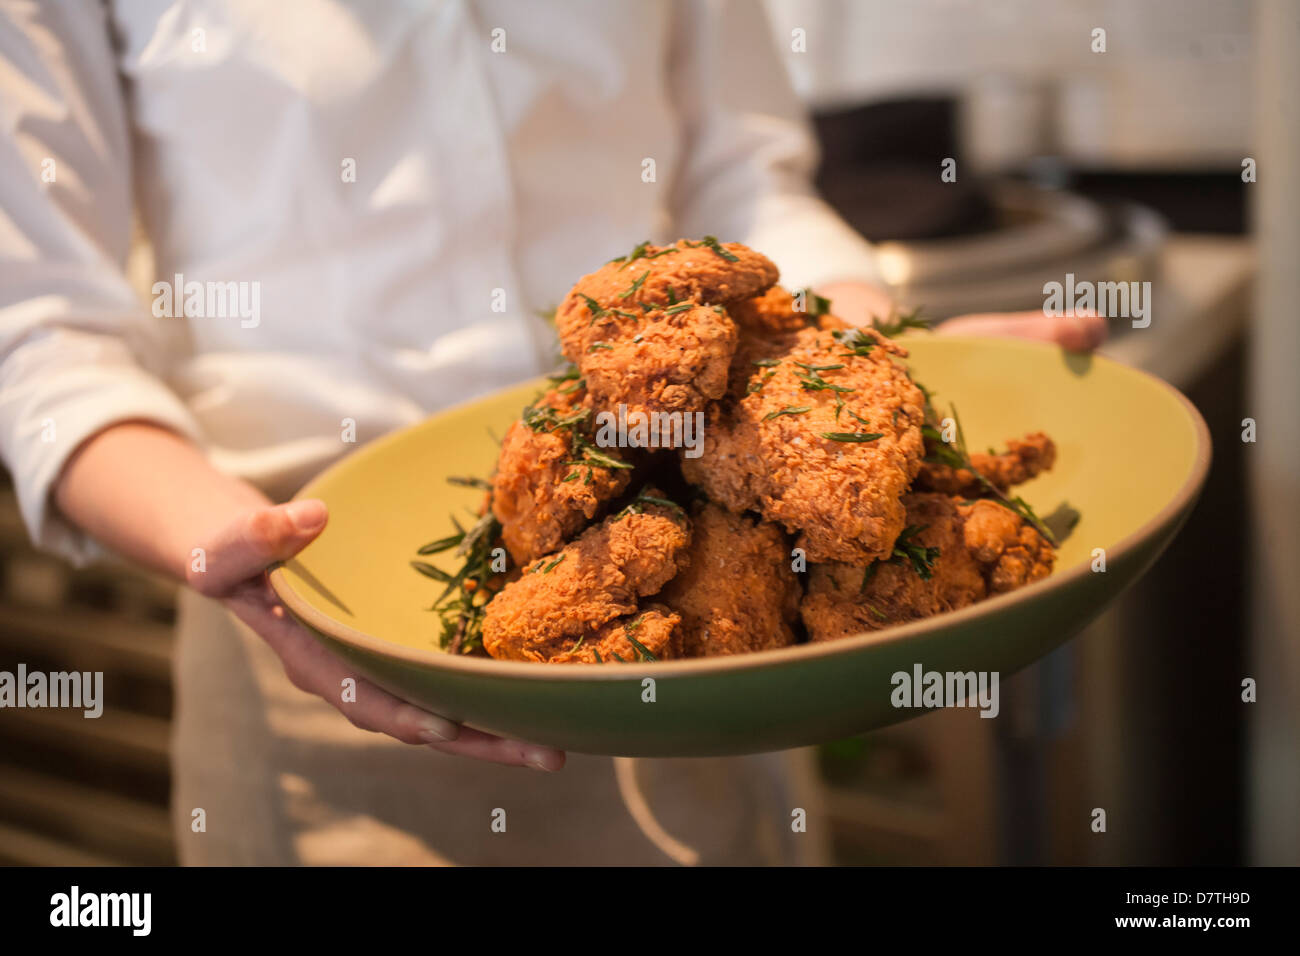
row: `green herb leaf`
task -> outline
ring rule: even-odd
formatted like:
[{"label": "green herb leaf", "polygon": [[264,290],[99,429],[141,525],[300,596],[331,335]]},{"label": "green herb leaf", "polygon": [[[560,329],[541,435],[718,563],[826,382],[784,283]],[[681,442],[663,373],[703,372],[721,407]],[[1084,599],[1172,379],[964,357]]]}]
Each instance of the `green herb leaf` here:
[{"label": "green herb leaf", "polygon": [[413,560],[409,562],[414,569],[428,577],[443,583],[451,582],[452,576],[436,566],[423,562]]},{"label": "green herb leaf", "polygon": [[625,299],[635,294],[641,287],[649,275],[651,270],[647,269],[640,277],[633,281],[630,287],[619,295],[619,299]]},{"label": "green herb leaf", "polygon": [[805,413],[812,410],[810,406],[786,406],[781,409],[769,413],[761,420],[766,421],[785,415],[796,415]]},{"label": "green herb leaf", "polygon": [[930,326],[928,321],[920,318],[921,310],[918,308],[908,313],[899,313],[896,309],[888,319],[882,320],[873,317],[872,327],[882,335],[892,338],[909,328],[929,330]]},{"label": "green herb leaf", "polygon": [[697,242],[686,241],[686,245],[693,248],[703,247],[707,247],[726,260],[732,262],[739,261],[739,258],[725,249],[716,237],[710,235]]},{"label": "green herb leaf", "polygon": [[820,433],[820,437],[837,442],[848,443],[862,443],[871,442],[883,437],[883,433],[828,432],[826,433]]}]

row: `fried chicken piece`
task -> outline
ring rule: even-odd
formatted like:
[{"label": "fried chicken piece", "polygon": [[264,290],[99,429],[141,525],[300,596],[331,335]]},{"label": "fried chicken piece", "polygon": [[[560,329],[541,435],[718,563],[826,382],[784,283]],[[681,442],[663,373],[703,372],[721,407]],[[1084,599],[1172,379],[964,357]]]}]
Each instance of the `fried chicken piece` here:
[{"label": "fried chicken piece", "polygon": [[761,295],[736,302],[729,306],[728,312],[743,334],[748,333],[763,336],[779,335],[797,331],[809,325],[809,313],[796,310],[794,296],[781,286],[774,286]]},{"label": "fried chicken piece", "polygon": [[[525,416],[511,425],[504,437],[493,482],[492,505],[494,514],[501,523],[503,540],[513,560],[521,565],[555,551],[592,521],[609,501],[620,495],[627,487],[631,469],[575,464],[574,437],[575,418],[590,419],[590,403],[580,384],[572,383],[552,388],[525,411]],[[628,464],[616,448],[600,449],[602,457]]]},{"label": "fried chicken piece", "polygon": [[655,594],[688,563],[689,523],[682,509],[648,502],[642,497],[631,507],[587,530],[557,553],[548,555],[526,565],[518,579],[509,583],[488,603],[482,629],[484,647],[491,656],[501,659],[540,661],[563,660],[595,660],[581,651],[584,645],[604,646],[619,654],[623,639],[629,652],[636,651],[623,624],[655,656],[676,656],[672,633],[680,618],[662,610],[641,622],[646,638],[629,616],[637,614],[639,598]]},{"label": "fried chicken piece", "polygon": [[[975,453],[970,455],[970,462],[980,474],[1000,491],[1025,482],[1050,469],[1055,464],[1056,450],[1053,440],[1043,433],[1037,432],[1025,436],[1024,440],[1010,439],[1005,453]],[[970,470],[934,461],[924,461],[915,483],[915,488],[974,498],[986,495],[989,491]]]},{"label": "fried chicken piece", "polygon": [[[557,324],[576,318],[581,329],[591,318],[587,297],[605,309],[641,310],[642,304],[661,309],[688,302],[725,305],[759,295],[776,283],[779,274],[775,265],[763,255],[739,243],[718,243],[707,239],[700,242],[680,239],[668,246],[641,245],[630,255],[613,260],[577,282],[557,311]],[[567,337],[561,326],[561,338]]]},{"label": "fried chicken piece", "polygon": [[1005,593],[1047,576],[1051,572],[1056,554],[1051,544],[1032,526],[1010,509],[991,499],[980,499],[957,507],[963,519],[964,544],[983,570],[990,594]]},{"label": "fried chicken piece", "polygon": [[556,311],[556,325],[565,355],[581,369],[597,407],[607,411],[622,403],[632,410],[647,412],[702,411],[707,400],[719,398],[725,389],[727,368],[736,344],[736,329],[724,306],[760,294],[774,284],[779,273],[769,259],[740,244],[706,239],[696,244],[682,239],[669,246],[640,245],[632,254],[613,261],[578,281]]},{"label": "fried chicken piece", "polygon": [[598,629],[591,639],[582,639],[571,648],[548,658],[548,663],[579,663],[590,664],[645,661],[648,656],[658,660],[679,657],[680,633],[678,629],[681,618],[659,604],[652,604],[639,614],[616,619]]},{"label": "fried chicken piece", "polygon": [[689,306],[676,312],[650,311],[633,324],[626,320],[598,319],[589,334],[600,337],[592,342],[579,363],[596,407],[610,411],[625,403],[628,413],[692,413],[702,411],[709,400],[721,397],[726,387],[728,366],[737,342],[736,327],[721,306]]},{"label": "fried chicken piece", "polygon": [[887,557],[904,525],[904,508],[900,500],[918,470],[922,453],[923,395],[892,357],[906,352],[869,329],[837,333],[808,328],[794,334],[790,348],[750,374],[744,397],[713,406],[706,421],[702,456],[682,459],[684,477],[731,511],[755,510],[799,536],[797,544],[812,562],[840,561],[864,566],[875,558]]},{"label": "fried chicken piece", "polygon": [[908,527],[891,559],[866,567],[838,563],[812,566],[807,593],[801,605],[802,618],[812,641],[825,641],[884,628],[970,605],[992,594],[1009,591],[1050,574],[1055,552],[1034,528],[1010,510],[989,499],[963,504],[960,499],[937,493],[912,493],[905,497]]},{"label": "fried chicken piece", "polygon": [[716,504],[706,503],[693,509],[689,566],[662,589],[658,598],[679,616],[683,657],[719,656],[787,646],[796,642],[792,624],[797,618],[801,589],[790,564],[789,551],[784,536],[775,525],[729,512]]},{"label": "fried chicken piece", "polygon": [[809,301],[815,294],[806,289],[801,293],[792,293],[780,286],[774,286],[763,294],[728,305],[728,312],[739,327],[742,335],[778,336],[812,326],[828,331],[850,329],[849,323],[825,310],[829,302],[824,299]]}]

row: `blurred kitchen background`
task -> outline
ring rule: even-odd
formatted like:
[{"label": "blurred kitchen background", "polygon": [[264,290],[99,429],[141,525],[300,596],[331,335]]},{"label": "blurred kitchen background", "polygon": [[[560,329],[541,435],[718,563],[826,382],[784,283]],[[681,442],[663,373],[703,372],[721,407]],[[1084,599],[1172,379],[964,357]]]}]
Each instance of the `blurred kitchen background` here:
[{"label": "blurred kitchen background", "polygon": [[[1191,397],[1210,425],[1216,454],[1206,493],[1171,551],[1134,590],[1058,653],[1003,684],[1002,718],[982,721],[973,709],[942,712],[821,749],[837,859],[847,863],[1300,864],[1300,504],[1300,321],[1300,115],[1300,4],[1291,0],[909,0],[767,0],[775,41],[813,114],[825,156],[818,183],[830,202],[881,250],[883,273],[900,299],[939,319],[960,312],[1041,308],[1044,281],[1080,279],[1153,282],[1154,304],[1150,328],[1115,321],[1105,353],[1165,377]],[[119,566],[76,572],[29,548],[11,491],[0,493],[0,668],[103,669],[109,699],[103,718],[91,722],[65,711],[9,711],[0,730],[0,863],[170,862],[174,857],[167,816],[172,588]],[[1258,421],[1258,442],[1242,443],[1242,419]],[[1242,702],[1242,679],[1258,681],[1258,703]],[[941,162],[956,159],[957,182],[940,181]],[[1091,831],[1093,808],[1106,810],[1106,833]],[[1242,181],[1246,159],[1254,159],[1258,182]],[[1094,52],[1096,28],[1105,31],[1105,52]]]}]

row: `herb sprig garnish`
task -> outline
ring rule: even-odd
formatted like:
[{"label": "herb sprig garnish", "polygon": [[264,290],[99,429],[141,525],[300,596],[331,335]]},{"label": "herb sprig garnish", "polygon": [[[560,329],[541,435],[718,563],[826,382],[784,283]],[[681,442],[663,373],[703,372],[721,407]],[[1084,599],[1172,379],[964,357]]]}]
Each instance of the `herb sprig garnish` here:
[{"label": "herb sprig garnish", "polygon": [[624,625],[624,635],[633,647],[641,661],[650,662],[656,662],[658,658],[634,636],[642,622],[642,617],[638,617]]},{"label": "herb sprig garnish", "polygon": [[591,411],[587,408],[581,408],[567,415],[562,415],[555,409],[548,405],[539,405],[535,404],[526,407],[523,411],[521,418],[524,425],[534,432],[551,432],[561,429],[571,429],[583,423],[589,418]]},{"label": "herb sprig garnish", "polygon": [[726,250],[716,237],[710,235],[697,242],[685,241],[685,245],[692,248],[707,247],[727,261],[731,262],[735,262],[739,261],[739,257]]},{"label": "herb sprig garnish", "polygon": [[633,468],[632,464],[612,457],[603,453],[583,436],[575,433],[573,443],[573,451],[576,457],[567,461],[565,464],[595,466],[609,469],[628,470]]},{"label": "herb sprig garnish", "polygon": [[[625,470],[633,468],[631,464],[604,453],[590,439],[592,428],[592,413],[590,408],[581,408],[566,414],[542,402],[540,396],[533,404],[524,408],[521,418],[524,425],[534,432],[552,433],[562,430],[570,431],[570,457],[564,463],[568,465],[587,468],[584,484],[592,484],[592,468],[600,468]],[[571,365],[548,377],[553,386],[567,381],[572,383],[560,393],[571,392],[586,386],[576,367]],[[561,483],[577,480],[577,473],[560,478]],[[597,347],[610,348],[606,343],[592,343]]]},{"label": "herb sprig garnish", "polygon": [[460,569],[451,574],[425,562],[411,561],[413,569],[447,585],[430,609],[439,615],[441,625],[440,646],[449,653],[462,654],[482,648],[482,626],[486,606],[495,594],[492,583],[497,574],[491,569],[491,553],[501,533],[501,527],[488,505],[483,516],[467,531],[452,517],[457,533],[430,543],[419,549],[421,555],[441,553],[454,548],[454,555],[463,559]]},{"label": "herb sprig garnish", "polygon": [[640,243],[634,248],[630,254],[609,259],[609,263],[622,262],[619,271],[626,268],[634,262],[640,259],[651,259],[678,251],[675,246],[670,246],[653,253],[647,252],[651,242],[647,240]]},{"label": "herb sprig garnish", "polygon": [[936,547],[925,547],[914,539],[928,526],[908,525],[900,534],[894,544],[890,557],[881,561],[874,561],[865,569],[860,589],[864,591],[882,563],[910,565],[922,580],[930,580],[933,574],[933,565],[940,555],[940,549]]},{"label": "herb sprig garnish", "polygon": [[863,443],[875,441],[883,437],[883,433],[828,432],[819,434],[821,438],[844,443]]},{"label": "herb sprig garnish", "polygon": [[833,330],[832,337],[847,350],[844,354],[848,356],[867,357],[877,342],[859,328]]},{"label": "herb sprig garnish", "polygon": [[781,416],[790,415],[798,415],[811,411],[811,406],[786,406],[778,410],[773,411],[764,416],[763,421],[768,421]]},{"label": "herb sprig garnish", "polygon": [[564,367],[547,376],[548,381],[554,387],[568,381],[573,381],[582,379],[580,371],[576,365],[572,363],[567,363]]},{"label": "herb sprig garnish", "polygon": [[618,295],[619,299],[626,299],[638,292],[650,274],[651,270],[647,269],[646,271],[633,281],[629,288]]},{"label": "herb sprig garnish", "polygon": [[819,371],[845,367],[841,365],[814,366],[796,362],[795,364],[807,370],[805,374],[801,374],[796,376],[800,382],[802,389],[810,391],[833,391],[836,405],[835,416],[837,421],[845,406],[844,394],[852,393],[854,389],[832,383],[823,378]]},{"label": "herb sprig garnish", "polygon": [[901,313],[896,310],[886,319],[873,318],[871,327],[884,336],[891,338],[895,337],[908,329],[919,329],[929,331],[931,327],[928,321],[919,317],[922,309],[918,308],[906,313]]},{"label": "herb sprig garnish", "polygon": [[[1021,496],[1009,496],[986,478],[974,465],[967,450],[964,433],[955,404],[950,406],[956,432],[953,443],[945,442],[939,429],[933,424],[927,423],[922,426],[922,436],[935,443],[935,451],[926,459],[959,470],[969,471],[986,491],[990,492],[993,500],[1007,508],[1031,525],[1054,547],[1059,544],[1058,539]],[[926,400],[928,417],[937,417],[930,403],[930,393],[922,387]]]},{"label": "herb sprig garnish", "polygon": [[578,293],[585,303],[591,315],[591,319],[589,323],[589,327],[593,325],[597,319],[601,318],[608,314],[608,311],[599,304],[595,299],[582,293]]},{"label": "herb sprig garnish", "polygon": [[644,486],[634,499],[618,513],[617,517],[622,517],[631,514],[643,514],[646,505],[657,505],[668,509],[681,519],[686,517],[685,509],[669,499],[648,494]]}]

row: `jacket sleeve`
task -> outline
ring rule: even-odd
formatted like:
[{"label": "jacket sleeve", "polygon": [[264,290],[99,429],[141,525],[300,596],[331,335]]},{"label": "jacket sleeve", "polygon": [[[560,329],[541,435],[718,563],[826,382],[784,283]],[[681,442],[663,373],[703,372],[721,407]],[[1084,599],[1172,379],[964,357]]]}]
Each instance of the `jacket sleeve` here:
[{"label": "jacket sleeve", "polygon": [[146,419],[199,441],[199,429],[182,402],[141,360],[156,349],[160,324],[135,294],[124,274],[132,227],[131,161],[125,111],[103,4],[92,0],[0,0],[0,457],[11,472],[25,524],[35,544],[82,565],[103,553],[97,544],[61,516],[50,500],[51,489],[69,455],[89,437],[115,422]]},{"label": "jacket sleeve", "polygon": [[810,182],[818,160],[816,142],[802,106],[792,88],[777,51],[761,4],[734,0],[682,0],[675,16],[668,69],[670,89],[684,131],[685,151],[674,178],[671,203],[674,220],[683,236],[714,234],[723,240],[740,240],[772,258],[781,270],[783,283],[792,288],[849,280],[879,281],[873,249],[820,198]]}]

